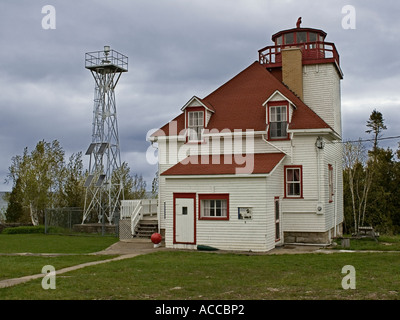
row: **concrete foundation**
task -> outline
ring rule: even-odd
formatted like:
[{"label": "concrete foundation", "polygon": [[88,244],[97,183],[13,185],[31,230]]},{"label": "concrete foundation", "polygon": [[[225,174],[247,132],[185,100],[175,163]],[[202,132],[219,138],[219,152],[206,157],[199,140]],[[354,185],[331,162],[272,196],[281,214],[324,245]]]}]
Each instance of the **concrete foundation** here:
[{"label": "concrete foundation", "polygon": [[[103,225],[101,224],[96,223],[92,224],[77,224],[73,225],[73,231],[77,232],[88,233],[101,234],[103,229]],[[104,233],[109,234],[116,234],[116,228],[119,227],[115,225],[105,224],[104,227]]]},{"label": "concrete foundation", "polygon": [[[333,228],[325,232],[284,232],[284,243],[288,244],[289,243],[296,243],[317,244],[330,244],[332,240],[335,236],[335,232],[334,228]],[[336,229],[336,237],[342,236],[343,232],[343,228],[342,224],[339,224]]]}]

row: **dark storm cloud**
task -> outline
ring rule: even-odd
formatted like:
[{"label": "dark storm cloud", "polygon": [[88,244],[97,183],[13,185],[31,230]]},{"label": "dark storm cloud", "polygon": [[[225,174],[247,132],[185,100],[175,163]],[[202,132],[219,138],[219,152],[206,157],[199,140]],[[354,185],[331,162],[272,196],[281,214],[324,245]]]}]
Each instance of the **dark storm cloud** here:
[{"label": "dark storm cloud", "polygon": [[[340,54],[344,78],[342,82],[343,130],[345,138],[356,138],[364,135],[366,119],[375,107],[383,113],[392,135],[400,125],[397,114],[400,98],[397,87],[399,82],[398,35],[400,27],[397,15],[399,4],[395,0],[381,1],[335,1],[287,0],[226,0],[206,1],[162,0],[108,1],[103,0],[67,1],[56,0],[48,1],[1,1],[0,20],[0,110],[0,141],[2,148],[0,156],[0,182],[4,179],[11,157],[22,152],[26,145],[31,150],[39,140],[59,140],[67,154],[85,151],[91,139],[94,81],[89,71],[84,68],[84,52],[101,50],[105,44],[129,57],[129,72],[122,75],[116,91],[122,162],[127,160],[132,172],[143,174],[149,187],[157,166],[147,164],[145,154],[150,145],[146,140],[147,131],[162,125],[180,113],[181,107],[194,95],[204,97],[256,60],[258,49],[271,44],[271,35],[281,30],[294,27],[298,16],[304,17],[302,26],[322,29],[328,33],[327,41],[334,42]],[[43,5],[52,4],[56,10],[56,30],[43,30],[41,25]],[[356,10],[356,30],[342,29],[342,7],[351,4]]]}]

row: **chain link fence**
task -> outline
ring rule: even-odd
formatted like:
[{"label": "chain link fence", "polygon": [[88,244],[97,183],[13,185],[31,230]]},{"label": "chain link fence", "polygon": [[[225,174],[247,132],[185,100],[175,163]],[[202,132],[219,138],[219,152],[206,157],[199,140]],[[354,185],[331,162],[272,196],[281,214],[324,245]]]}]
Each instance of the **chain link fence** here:
[{"label": "chain link fence", "polygon": [[115,215],[113,224],[105,223],[98,223],[98,221],[85,220],[85,224],[82,224],[83,214],[83,208],[68,207],[63,208],[58,208],[46,209],[45,214],[45,234],[68,234],[83,235],[81,234],[90,235],[96,235],[119,236],[119,214]]}]

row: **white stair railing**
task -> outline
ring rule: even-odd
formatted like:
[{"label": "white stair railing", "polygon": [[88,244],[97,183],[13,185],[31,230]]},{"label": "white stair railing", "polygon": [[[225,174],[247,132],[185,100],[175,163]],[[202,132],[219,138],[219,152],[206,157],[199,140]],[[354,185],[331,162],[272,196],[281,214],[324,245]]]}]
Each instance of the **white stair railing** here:
[{"label": "white stair railing", "polygon": [[140,204],[141,200],[139,199],[135,200],[122,200],[121,203],[121,212],[120,219],[130,219],[132,215],[132,214],[136,207],[139,202]]},{"label": "white stair railing", "polygon": [[142,207],[141,201],[139,201],[136,206],[131,216],[131,228],[132,236],[134,236],[136,232],[136,230],[135,230],[137,225],[141,219],[142,217],[141,211]]},{"label": "white stair railing", "polygon": [[139,199],[135,200],[121,200],[121,213],[120,218],[121,220],[126,219],[131,219],[131,233],[133,237],[136,233],[136,228],[140,221],[144,216],[149,217],[157,216],[157,206],[158,202],[157,199]]}]

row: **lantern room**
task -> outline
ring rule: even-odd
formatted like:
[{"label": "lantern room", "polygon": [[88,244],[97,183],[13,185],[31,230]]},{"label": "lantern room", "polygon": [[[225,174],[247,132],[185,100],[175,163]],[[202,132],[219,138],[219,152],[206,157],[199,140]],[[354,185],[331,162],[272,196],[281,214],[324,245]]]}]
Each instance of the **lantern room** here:
[{"label": "lantern room", "polygon": [[272,36],[272,40],[276,46],[285,45],[291,45],[302,44],[311,42],[315,43],[316,42],[323,42],[326,36],[325,32],[321,30],[308,28],[295,28],[292,29],[281,31],[277,33]]},{"label": "lantern room", "polygon": [[301,18],[299,18],[296,24],[296,28],[280,31],[271,36],[274,44],[263,48],[259,50],[259,62],[269,68],[280,68],[282,65],[282,50],[293,48],[299,48],[302,53],[302,65],[311,64],[328,63],[332,62],[335,63],[340,74],[342,74],[340,69],[339,56],[334,43],[326,42],[325,39],[327,35],[323,30],[308,28],[304,28],[300,27],[301,22]]}]

